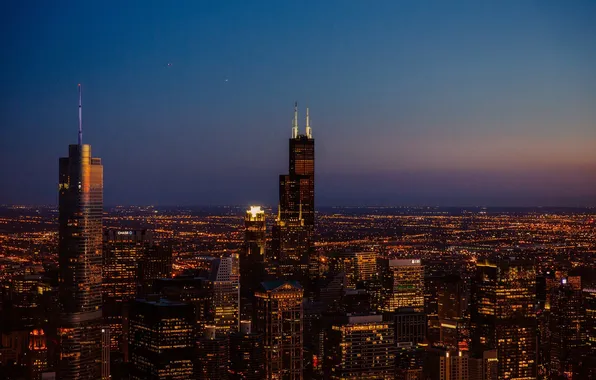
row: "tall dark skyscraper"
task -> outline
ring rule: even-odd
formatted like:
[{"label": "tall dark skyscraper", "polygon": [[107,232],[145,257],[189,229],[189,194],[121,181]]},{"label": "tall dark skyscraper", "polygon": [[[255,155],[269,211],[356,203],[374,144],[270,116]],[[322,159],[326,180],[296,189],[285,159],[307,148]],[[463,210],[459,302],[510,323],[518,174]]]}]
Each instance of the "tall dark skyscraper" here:
[{"label": "tall dark skyscraper", "polygon": [[315,146],[307,108],[306,119],[306,133],[303,135],[298,133],[298,117],[297,104],[295,106],[292,130],[292,136],[289,141],[289,173],[280,175],[279,188],[279,208],[276,223],[273,228],[273,244],[274,258],[279,261],[280,275],[286,277],[300,278],[308,273],[309,261],[309,253],[315,224]]},{"label": "tall dark skyscraper", "polygon": [[537,322],[534,302],[536,291],[536,271],[533,264],[513,258],[494,261],[478,261],[476,278],[473,282],[473,291],[471,311],[472,335],[472,356],[477,359],[482,358],[485,352],[491,350],[496,350],[498,362],[498,378],[536,379],[536,345],[537,335],[536,326]]},{"label": "tall dark skyscraper", "polygon": [[265,212],[258,206],[252,206],[246,212],[244,220],[245,224],[244,246],[240,254],[240,277],[241,305],[243,317],[249,318],[251,314],[252,298],[254,292],[264,278],[265,274],[266,228],[266,221]]},{"label": "tall dark skyscraper", "polygon": [[152,235],[149,230],[107,230],[103,235],[103,281],[102,285],[103,301],[103,313],[106,324],[109,325],[112,352],[122,352],[122,325],[123,307],[126,302],[134,300],[137,294],[137,289],[139,285],[139,263],[145,261],[152,246]]},{"label": "tall dark skyscraper", "polygon": [[103,167],[99,158],[92,157],[91,146],[82,143],[81,105],[79,96],[79,144],[69,146],[69,156],[59,159],[59,267],[60,273],[59,296],[62,312],[59,334],[60,355],[57,376],[61,379],[97,379],[101,377],[102,297],[101,293],[102,273],[102,227],[103,205]]}]

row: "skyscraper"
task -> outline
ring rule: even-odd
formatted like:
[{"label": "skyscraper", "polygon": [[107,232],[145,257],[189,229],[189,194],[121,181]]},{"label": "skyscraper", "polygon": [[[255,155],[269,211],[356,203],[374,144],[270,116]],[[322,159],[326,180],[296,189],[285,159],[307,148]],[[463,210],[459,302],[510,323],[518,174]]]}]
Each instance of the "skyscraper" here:
[{"label": "skyscraper", "polygon": [[243,316],[248,318],[251,314],[250,307],[252,303],[252,297],[260,282],[264,280],[265,270],[266,230],[266,223],[265,212],[258,206],[252,206],[246,212],[244,220],[245,224],[244,246],[240,256],[240,289],[242,298],[241,302]]},{"label": "skyscraper", "polygon": [[289,141],[289,173],[280,175],[279,188],[279,208],[276,223],[273,228],[273,245],[274,257],[279,263],[280,275],[286,277],[305,279],[309,271],[311,242],[314,233],[315,219],[315,147],[307,108],[306,125],[306,133],[303,135],[298,133],[298,112],[295,104],[292,135]]},{"label": "skyscraper", "polygon": [[420,259],[381,259],[380,262],[383,274],[384,287],[386,290],[386,295],[384,305],[384,310],[391,311],[404,307],[412,307],[415,311],[424,312],[424,266],[421,265]]},{"label": "skyscraper", "polygon": [[240,297],[239,281],[238,254],[230,254],[212,261],[212,266],[209,280],[210,280],[213,286],[213,302],[214,324],[217,330],[218,335],[226,335],[238,331],[239,321],[239,295]]},{"label": "skyscraper", "polygon": [[136,380],[159,379],[180,380],[192,378],[194,374],[193,358],[195,349],[194,310],[192,305],[184,303],[149,297],[148,299],[137,299],[131,304],[129,319],[129,334],[131,367],[130,380]]},{"label": "skyscraper", "polygon": [[292,281],[270,281],[261,283],[261,289],[255,293],[255,312],[254,320],[256,332],[263,335],[265,358],[265,378],[269,380],[275,379],[302,380],[304,367],[303,362],[303,290],[299,283]]},{"label": "skyscraper", "polygon": [[82,143],[81,97],[79,95],[79,144],[69,146],[69,156],[59,159],[59,262],[60,278],[59,297],[62,313],[59,337],[60,355],[58,369],[58,377],[62,379],[98,379],[101,375],[101,336],[102,314],[101,308],[102,254],[103,174],[103,167],[99,158],[92,157],[91,146]]},{"label": "skyscraper", "polygon": [[577,277],[561,278],[561,285],[552,290],[550,312],[550,371],[553,376],[560,376],[575,378],[579,376],[579,369],[582,358],[588,351],[587,341],[586,314],[582,297],[581,278]]},{"label": "skyscraper", "polygon": [[471,321],[472,327],[472,355],[478,359],[482,357],[486,351],[496,349],[498,362],[498,378],[508,378],[531,379],[536,378],[536,315],[534,304],[536,289],[536,272],[533,264],[513,258],[507,258],[494,261],[478,261],[476,278],[473,282],[472,311]]},{"label": "skyscraper", "polygon": [[230,374],[230,379],[255,380],[261,380],[264,376],[264,366],[263,335],[251,332],[251,321],[241,321],[240,332],[236,333],[230,335],[230,366],[229,370]]},{"label": "skyscraper", "polygon": [[109,326],[112,352],[122,351],[122,326],[123,304],[136,298],[139,281],[139,262],[143,261],[152,243],[151,231],[143,230],[106,230],[103,236],[103,280],[102,287],[104,319]]},{"label": "skyscraper", "polygon": [[361,316],[349,316],[342,318],[337,318],[330,330],[326,341],[325,358],[326,378],[335,379],[394,379],[395,367],[395,353],[396,349],[393,330],[390,322],[383,322],[381,315],[363,315]]}]

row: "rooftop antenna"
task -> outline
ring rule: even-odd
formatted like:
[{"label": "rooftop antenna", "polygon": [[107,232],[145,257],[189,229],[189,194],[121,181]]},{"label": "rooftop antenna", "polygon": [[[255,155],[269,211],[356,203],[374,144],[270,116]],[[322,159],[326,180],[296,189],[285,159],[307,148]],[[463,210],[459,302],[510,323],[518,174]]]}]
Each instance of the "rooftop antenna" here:
[{"label": "rooftop antenna", "polygon": [[292,128],[292,138],[294,139],[298,137],[298,115],[297,102],[295,102],[294,112],[294,116]]},{"label": "rooftop antenna", "polygon": [[306,136],[310,139],[312,139],[312,130],[310,126],[309,112],[309,108],[306,108]]},{"label": "rooftop antenna", "polygon": [[79,98],[79,104],[78,108],[79,114],[78,137],[78,145],[81,146],[82,144],[82,92],[81,85],[79,82],[78,86]]}]

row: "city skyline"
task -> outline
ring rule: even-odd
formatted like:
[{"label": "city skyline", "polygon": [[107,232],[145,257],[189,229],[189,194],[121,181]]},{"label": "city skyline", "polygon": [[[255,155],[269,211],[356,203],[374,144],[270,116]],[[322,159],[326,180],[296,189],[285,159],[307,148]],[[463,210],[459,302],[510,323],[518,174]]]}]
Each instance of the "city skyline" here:
[{"label": "city skyline", "polygon": [[[212,204],[276,204],[275,177],[284,170],[285,152],[282,142],[291,136],[291,104],[297,99],[300,107],[300,131],[304,131],[305,110],[308,106],[317,143],[317,204],[321,206],[348,205],[531,206],[596,206],[596,115],[591,106],[596,98],[596,88],[590,68],[595,64],[592,17],[596,12],[596,5],[584,1],[571,8],[556,3],[440,6],[382,3],[366,13],[358,3],[329,3],[300,8],[269,4],[250,9],[232,2],[221,5],[190,5],[165,11],[156,4],[140,9],[123,6],[120,15],[89,5],[47,9],[41,4],[30,12],[15,6],[4,13],[15,17],[7,24],[11,60],[3,61],[0,115],[2,176],[8,179],[0,192],[2,203],[56,204],[55,158],[64,142],[75,142],[77,82],[86,88],[84,100],[85,141],[91,143],[107,168],[105,204],[205,205]],[[106,17],[102,22],[93,22],[96,12]],[[23,25],[34,25],[31,33]],[[17,22],[31,16],[30,22]]]}]

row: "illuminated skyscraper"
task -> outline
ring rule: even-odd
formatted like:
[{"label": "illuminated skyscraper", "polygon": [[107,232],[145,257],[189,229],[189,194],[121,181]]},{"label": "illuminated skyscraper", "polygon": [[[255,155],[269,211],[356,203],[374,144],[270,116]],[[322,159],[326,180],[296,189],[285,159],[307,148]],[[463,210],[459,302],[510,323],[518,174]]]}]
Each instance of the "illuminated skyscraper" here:
[{"label": "illuminated skyscraper", "polygon": [[303,380],[303,289],[296,281],[270,281],[261,283],[261,289],[255,293],[255,305],[254,314],[255,331],[263,335],[265,358],[265,378],[269,380],[278,379]]},{"label": "illuminated skyscraper", "polygon": [[273,244],[274,258],[279,262],[280,276],[303,279],[308,275],[310,260],[310,251],[312,238],[314,233],[315,216],[315,146],[307,108],[306,127],[306,133],[302,136],[298,131],[298,116],[297,105],[295,105],[292,133],[289,143],[289,174],[280,175],[279,190],[279,209],[276,223],[273,228]]},{"label": "illuminated skyscraper", "polygon": [[226,335],[238,331],[239,321],[239,313],[240,301],[238,254],[231,254],[212,261],[212,266],[209,280],[211,280],[213,292],[213,321],[219,335]]},{"label": "illuminated skyscraper", "polygon": [[443,278],[442,285],[438,291],[438,318],[440,325],[440,341],[445,345],[456,348],[463,348],[459,346],[466,346],[466,340],[468,337],[468,324],[469,320],[467,311],[468,307],[468,299],[462,279],[458,276],[450,275]]},{"label": "illuminated skyscraper", "polygon": [[473,282],[472,303],[472,356],[478,359],[487,351],[496,348],[498,363],[498,377],[516,379],[536,379],[536,314],[534,304],[536,292],[536,272],[533,264],[513,259],[503,259],[496,262],[478,261],[476,278]]},{"label": "illuminated skyscraper", "polygon": [[393,311],[400,308],[407,307],[413,308],[415,311],[424,312],[424,267],[419,259],[380,259],[379,262],[382,269],[384,286],[386,293],[384,305],[384,310],[389,311]]},{"label": "illuminated skyscraper", "polygon": [[108,230],[104,232],[103,245],[103,280],[102,287],[104,319],[109,326],[112,352],[122,351],[122,326],[123,304],[136,298],[139,281],[139,262],[143,261],[152,243],[152,237],[150,232],[146,230]]},{"label": "illuminated skyscraper", "polygon": [[192,378],[194,374],[193,362],[195,349],[194,312],[192,305],[168,300],[148,298],[150,299],[137,299],[131,304],[129,319],[129,344],[131,368],[130,373],[130,380],[156,380],[160,379],[181,380]]},{"label": "illuminated skyscraper", "polygon": [[251,315],[250,308],[252,301],[252,297],[260,282],[264,280],[265,270],[266,230],[266,220],[264,211],[259,206],[252,206],[247,211],[244,219],[245,225],[244,248],[240,255],[240,288],[242,299],[242,309],[244,317],[248,317]]},{"label": "illuminated skyscraper", "polygon": [[228,380],[229,352],[229,344],[228,337],[216,334],[216,326],[206,326],[203,333],[203,337],[198,340],[198,360],[196,366],[196,372],[198,372],[198,380]]},{"label": "illuminated skyscraper", "polygon": [[347,289],[356,289],[358,283],[367,282],[376,280],[377,266],[377,253],[370,251],[359,252],[345,251],[347,252],[342,252],[329,258],[331,272],[336,273],[345,273],[345,282],[344,287]]},{"label": "illuminated skyscraper", "polygon": [[325,360],[326,378],[333,379],[394,379],[395,367],[395,345],[393,329],[390,322],[383,322],[381,315],[365,315],[361,316],[348,316],[344,318],[337,318],[328,334],[325,351]]},{"label": "illuminated skyscraper", "polygon": [[81,114],[81,106],[79,100],[79,144],[69,146],[69,156],[59,159],[59,259],[60,281],[59,297],[62,310],[61,325],[59,331],[60,356],[57,376],[61,379],[98,379],[101,375],[101,335],[102,313],[101,309],[102,253],[103,181],[103,167],[99,158],[92,157],[91,146],[82,143]]}]

